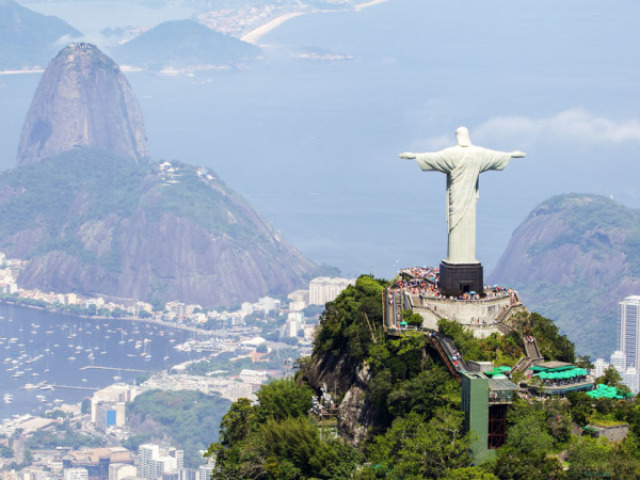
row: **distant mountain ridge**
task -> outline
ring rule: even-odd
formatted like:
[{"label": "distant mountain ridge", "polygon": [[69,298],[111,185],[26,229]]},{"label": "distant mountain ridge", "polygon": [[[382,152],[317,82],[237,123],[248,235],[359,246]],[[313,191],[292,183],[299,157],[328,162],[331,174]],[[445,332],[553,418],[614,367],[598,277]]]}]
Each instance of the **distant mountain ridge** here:
[{"label": "distant mountain ridge", "polygon": [[222,66],[234,67],[240,63],[256,59],[262,53],[259,48],[235,38],[215,31],[191,20],[177,20],[162,23],[111,51],[112,55],[119,63],[157,70],[168,68],[178,69],[191,67]]},{"label": "distant mountain ridge", "polygon": [[626,296],[640,293],[640,211],[627,208],[612,200],[602,196],[585,194],[567,194],[554,197],[537,206],[514,232],[506,249],[490,277],[492,282],[511,285],[518,289],[524,301],[530,308],[556,320],[561,329],[575,339],[579,352],[606,357],[615,349],[615,333],[618,303]]},{"label": "distant mountain ridge", "polygon": [[31,68],[37,66],[44,67],[59,48],[56,43],[66,36],[70,38],[76,38],[81,36],[80,32],[59,18],[40,14],[20,5],[13,0],[0,0],[0,60],[0,69],[16,69]]}]

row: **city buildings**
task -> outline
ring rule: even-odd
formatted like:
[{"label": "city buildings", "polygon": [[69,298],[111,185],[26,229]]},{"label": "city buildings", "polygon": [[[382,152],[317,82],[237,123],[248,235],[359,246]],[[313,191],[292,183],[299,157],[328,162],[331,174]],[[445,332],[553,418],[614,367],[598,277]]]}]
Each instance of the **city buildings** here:
[{"label": "city buildings", "polygon": [[594,363],[593,375],[596,378],[602,377],[604,374],[606,369],[609,368],[609,362],[607,362],[602,358],[598,358]]},{"label": "city buildings", "polygon": [[104,422],[106,431],[106,426],[117,425],[119,426],[124,425],[124,403],[133,401],[140,391],[139,389],[133,386],[122,383],[116,383],[94,393],[91,400],[91,420],[94,424],[98,424],[98,405],[103,404],[100,410],[105,418],[100,418],[100,422]]},{"label": "city buildings", "polygon": [[355,284],[355,279],[349,279],[338,277],[319,277],[312,279],[309,285],[309,305],[323,305],[335,299],[347,286]]},{"label": "city buildings", "polygon": [[75,451],[71,451],[63,458],[63,466],[65,472],[70,469],[74,472],[70,475],[84,475],[80,470],[86,471],[88,476],[76,479],[74,476],[73,480],[109,480],[109,472],[110,464],[114,463],[125,464],[133,464],[133,457],[130,451],[121,447],[112,447],[110,448],[104,448],[86,449]]},{"label": "city buildings", "polygon": [[137,460],[138,476],[147,480],[156,480],[167,474],[172,474],[179,475],[179,471],[183,469],[183,463],[184,451],[171,447],[164,447],[154,444],[144,444],[139,447],[139,454]]},{"label": "city buildings", "polygon": [[625,355],[626,361],[626,366],[635,368],[640,371],[640,354],[639,356],[640,328],[639,316],[640,308],[640,295],[626,297],[623,301],[619,303],[619,315],[617,325],[617,341],[618,349]]},{"label": "city buildings", "polygon": [[624,383],[629,387],[634,394],[638,392],[640,380],[638,376],[640,368],[640,294],[627,297],[619,303],[619,315],[617,323],[617,343],[618,351],[614,352],[611,358],[611,363],[620,373],[623,378]]}]

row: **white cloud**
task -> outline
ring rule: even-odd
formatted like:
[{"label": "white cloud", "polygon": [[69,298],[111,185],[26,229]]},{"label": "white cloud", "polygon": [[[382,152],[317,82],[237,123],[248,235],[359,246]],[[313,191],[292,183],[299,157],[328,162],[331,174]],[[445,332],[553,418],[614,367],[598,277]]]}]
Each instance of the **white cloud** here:
[{"label": "white cloud", "polygon": [[571,142],[578,142],[582,144],[615,144],[627,141],[640,142],[640,124],[639,120],[618,121],[596,116],[583,109],[571,109],[559,113],[554,116],[545,118],[532,118],[523,116],[499,117],[492,118],[471,130],[472,141],[499,140],[508,140],[508,143],[527,146],[540,142],[554,141]]}]

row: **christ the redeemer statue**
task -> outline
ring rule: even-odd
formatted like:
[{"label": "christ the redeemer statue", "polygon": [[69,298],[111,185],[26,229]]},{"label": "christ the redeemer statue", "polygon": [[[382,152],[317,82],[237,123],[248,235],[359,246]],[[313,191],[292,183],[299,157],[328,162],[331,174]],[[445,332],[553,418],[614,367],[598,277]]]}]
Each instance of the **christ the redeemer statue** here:
[{"label": "christ the redeemer statue", "polygon": [[[445,279],[445,289],[453,293],[461,293],[470,289],[482,289],[482,267],[476,257],[476,208],[480,173],[491,170],[503,170],[508,164],[511,158],[522,158],[526,154],[522,152],[502,152],[486,149],[471,144],[467,127],[461,127],[456,130],[457,146],[451,147],[432,153],[412,153],[408,152],[400,154],[401,159],[415,159],[423,171],[438,171],[447,174],[447,213],[448,235],[448,256],[441,266],[441,285]],[[477,279],[466,279],[470,276],[468,269],[474,270],[474,265],[480,268],[480,286]],[[461,273],[452,278],[443,278],[452,275],[452,269]],[[470,275],[477,276],[477,272]]]}]

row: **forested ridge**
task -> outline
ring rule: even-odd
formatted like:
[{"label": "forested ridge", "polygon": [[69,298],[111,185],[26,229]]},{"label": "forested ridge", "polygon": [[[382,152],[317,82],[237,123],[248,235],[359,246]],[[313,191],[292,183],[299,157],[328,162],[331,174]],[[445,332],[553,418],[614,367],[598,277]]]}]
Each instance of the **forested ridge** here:
[{"label": "forested ridge", "polygon": [[[299,360],[296,378],[272,381],[260,389],[256,405],[243,398],[235,402],[222,420],[219,441],[211,445],[206,455],[217,458],[213,479],[374,479],[378,478],[515,480],[528,479],[639,478],[640,472],[640,405],[635,397],[627,400],[592,399],[583,392],[569,394],[567,399],[554,398],[543,401],[516,400],[508,412],[507,443],[496,451],[496,457],[479,465],[472,465],[471,444],[472,434],[464,434],[460,385],[452,378],[429,348],[429,336],[415,332],[394,338],[385,336],[382,327],[382,291],[388,283],[363,275],[325,308],[311,358]],[[466,360],[492,360],[499,364],[513,365],[522,355],[523,346],[520,334],[535,335],[546,358],[582,364],[589,363],[587,358],[576,359],[574,346],[566,336],[560,334],[552,321],[536,313],[518,318],[513,327],[520,331],[504,336],[493,335],[483,340],[475,339],[455,322],[441,321],[439,332],[452,338]],[[579,434],[587,424],[616,425],[628,422],[630,429],[625,441],[613,443]],[[330,392],[339,413],[318,415],[311,398],[320,394]],[[341,406],[353,401],[351,385],[360,384],[365,392],[355,415]],[[348,422],[364,422],[367,434],[356,440],[346,433]],[[598,382],[620,387],[620,378],[614,370],[609,370]],[[404,312],[408,320],[415,314]]]}]

